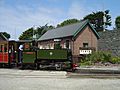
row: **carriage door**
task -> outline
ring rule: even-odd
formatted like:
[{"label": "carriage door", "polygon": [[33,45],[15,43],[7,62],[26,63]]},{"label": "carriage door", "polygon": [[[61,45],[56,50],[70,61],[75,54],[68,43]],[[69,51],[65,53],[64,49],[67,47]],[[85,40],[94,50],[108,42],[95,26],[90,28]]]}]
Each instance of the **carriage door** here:
[{"label": "carriage door", "polygon": [[15,59],[16,55],[15,50],[15,46],[14,42],[9,42],[9,62],[11,63],[15,63],[16,61],[16,57]]},{"label": "carriage door", "polygon": [[8,63],[8,44],[4,44],[3,48],[4,48],[3,52],[4,56],[4,63]]},{"label": "carriage door", "polygon": [[0,63],[8,63],[8,55],[7,48],[7,44],[0,44]]},{"label": "carriage door", "polygon": [[0,44],[0,63],[4,63],[4,44]]}]

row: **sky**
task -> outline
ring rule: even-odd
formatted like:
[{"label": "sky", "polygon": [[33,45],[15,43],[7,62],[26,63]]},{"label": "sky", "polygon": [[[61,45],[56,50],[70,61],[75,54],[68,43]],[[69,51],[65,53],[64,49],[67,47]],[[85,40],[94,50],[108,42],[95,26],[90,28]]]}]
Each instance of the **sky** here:
[{"label": "sky", "polygon": [[112,18],[112,26],[108,28],[110,29],[114,29],[112,28],[115,27],[114,21],[115,23],[115,18],[118,16],[120,16],[120,8],[119,3],[120,5],[120,0],[0,0],[0,32],[6,32],[10,34],[11,36],[10,40],[11,39],[15,39],[17,40],[18,38],[22,33],[24,31],[31,27],[35,27],[45,25],[45,24],[57,26],[56,25],[64,21],[65,20],[75,18],[80,20],[81,19],[87,15],[93,12],[101,11],[106,10],[110,10],[110,14]]}]

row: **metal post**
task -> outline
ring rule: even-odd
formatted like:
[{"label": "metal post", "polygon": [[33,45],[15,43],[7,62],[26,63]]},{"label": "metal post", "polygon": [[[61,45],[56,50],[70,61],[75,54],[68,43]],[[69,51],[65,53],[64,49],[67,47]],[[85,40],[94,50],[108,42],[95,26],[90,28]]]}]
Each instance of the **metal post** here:
[{"label": "metal post", "polygon": [[34,39],[34,25],[33,27],[33,41]]},{"label": "metal post", "polygon": [[105,11],[103,11],[103,15],[104,13],[103,18],[103,24],[104,22],[103,27],[103,31],[105,32],[106,31],[105,28],[106,19],[105,15]]},{"label": "metal post", "polygon": [[103,12],[103,30],[105,33],[105,27],[106,19],[105,15],[104,4],[103,0],[102,0]]}]

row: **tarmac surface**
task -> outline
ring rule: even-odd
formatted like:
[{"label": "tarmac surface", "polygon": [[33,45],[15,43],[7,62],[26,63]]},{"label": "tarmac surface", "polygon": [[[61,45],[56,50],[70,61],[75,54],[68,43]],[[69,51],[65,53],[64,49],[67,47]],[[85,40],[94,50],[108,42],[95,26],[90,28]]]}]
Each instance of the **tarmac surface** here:
[{"label": "tarmac surface", "polygon": [[[76,78],[70,77],[69,73],[68,73],[64,71],[43,71],[37,70],[39,71],[31,70],[27,70],[9,69],[0,69],[0,90],[120,90],[120,79],[116,78],[89,78],[91,77],[83,78]],[[74,74],[76,73],[72,73],[70,74]]]}]

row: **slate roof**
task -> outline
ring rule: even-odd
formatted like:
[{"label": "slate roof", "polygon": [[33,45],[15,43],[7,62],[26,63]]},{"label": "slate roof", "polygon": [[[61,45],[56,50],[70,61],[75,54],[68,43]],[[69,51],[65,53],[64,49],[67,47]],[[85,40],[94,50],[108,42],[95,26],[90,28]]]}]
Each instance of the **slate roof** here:
[{"label": "slate roof", "polygon": [[[57,28],[50,30],[49,30],[43,35],[38,39],[38,41],[47,40],[61,38],[71,36],[76,36],[78,32],[80,32],[87,24],[91,24],[87,21],[89,20],[85,20],[83,21],[82,21],[78,23],[73,24],[58,28]],[[96,29],[95,31],[92,26],[90,25],[92,28],[92,29],[97,37],[99,38],[99,36],[97,32],[96,33]]]},{"label": "slate roof", "polygon": [[24,42],[22,43],[27,42],[32,42],[34,40],[19,40],[15,42],[22,42],[20,43]]}]

